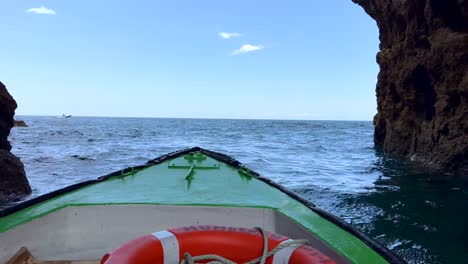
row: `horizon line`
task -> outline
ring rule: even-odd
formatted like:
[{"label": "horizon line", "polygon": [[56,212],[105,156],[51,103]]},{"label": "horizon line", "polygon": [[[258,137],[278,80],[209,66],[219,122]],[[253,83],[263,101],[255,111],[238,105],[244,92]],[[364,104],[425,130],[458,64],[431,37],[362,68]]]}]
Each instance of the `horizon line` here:
[{"label": "horizon line", "polygon": [[[76,117],[81,118],[85,117],[86,118],[119,118],[152,119],[191,119],[210,120],[208,119],[215,120],[256,120],[263,121],[261,120],[270,121],[338,121],[361,122],[371,122],[374,120],[367,120],[345,119],[296,119],[274,118],[240,118],[218,117],[160,117],[138,116],[92,116],[72,115],[71,118]],[[29,116],[34,117],[63,117],[60,115],[42,115],[20,114],[16,114],[13,116],[25,117]]]}]

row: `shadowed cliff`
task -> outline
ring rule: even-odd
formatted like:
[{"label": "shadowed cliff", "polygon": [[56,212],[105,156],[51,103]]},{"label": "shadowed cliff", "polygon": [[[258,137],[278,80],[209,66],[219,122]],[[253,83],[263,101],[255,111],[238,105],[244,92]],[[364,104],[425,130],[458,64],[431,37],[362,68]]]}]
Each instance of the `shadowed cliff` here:
[{"label": "shadowed cliff", "polygon": [[378,104],[378,112],[374,119],[375,131],[375,143],[389,153],[410,157],[440,168],[451,170],[463,175],[468,175],[468,6],[468,0],[401,0],[397,1],[379,0],[352,0],[362,7],[377,23],[380,33],[380,51],[377,56],[377,61],[380,67],[376,91]]},{"label": "shadowed cliff", "polygon": [[0,205],[24,195],[31,193],[31,189],[25,174],[24,167],[20,160],[10,152],[11,146],[7,139],[14,122],[13,117],[17,105],[15,101],[9,93],[3,83],[0,82]]}]

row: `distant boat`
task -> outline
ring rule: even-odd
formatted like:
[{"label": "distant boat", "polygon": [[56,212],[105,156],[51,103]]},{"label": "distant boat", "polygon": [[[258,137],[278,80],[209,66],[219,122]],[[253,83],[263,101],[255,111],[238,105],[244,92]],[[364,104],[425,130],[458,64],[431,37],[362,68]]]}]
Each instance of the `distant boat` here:
[{"label": "distant boat", "polygon": [[67,115],[63,114],[62,117],[63,118],[70,118],[73,116],[71,115]]}]

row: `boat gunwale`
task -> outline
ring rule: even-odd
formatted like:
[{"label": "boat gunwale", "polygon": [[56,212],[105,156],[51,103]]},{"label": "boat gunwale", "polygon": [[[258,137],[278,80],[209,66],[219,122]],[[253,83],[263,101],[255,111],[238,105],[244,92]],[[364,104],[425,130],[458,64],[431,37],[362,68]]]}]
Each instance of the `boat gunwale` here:
[{"label": "boat gunwale", "polygon": [[282,186],[270,179],[263,177],[258,173],[246,167],[239,161],[230,156],[225,154],[204,149],[200,147],[189,148],[172,152],[151,160],[145,164],[136,166],[128,167],[94,179],[81,182],[71,185],[14,205],[0,210],[0,219],[37,204],[59,196],[93,184],[105,181],[113,177],[125,175],[134,171],[144,169],[184,155],[193,152],[198,151],[214,159],[239,169],[244,169],[254,177],[259,180],[275,188],[284,193],[293,199],[299,202],[323,218],[329,221],[357,238],[372,249],[390,263],[399,264],[407,263],[405,261],[387,248],[343,220],[329,212],[316,206],[315,204]]}]

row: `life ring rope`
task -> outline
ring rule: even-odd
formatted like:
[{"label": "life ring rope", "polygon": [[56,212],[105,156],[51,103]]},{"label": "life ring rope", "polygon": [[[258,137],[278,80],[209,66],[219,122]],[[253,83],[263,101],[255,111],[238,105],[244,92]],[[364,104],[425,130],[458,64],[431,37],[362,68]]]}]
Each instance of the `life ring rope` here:
[{"label": "life ring rope", "polygon": [[259,227],[251,228],[220,226],[200,225],[202,226],[190,226],[171,229],[145,235],[127,242],[103,256],[100,264],[151,264],[155,263],[166,264],[198,264],[202,263],[221,264],[234,264],[238,263],[249,264],[326,264],[335,264],[335,261],[318,250],[306,245],[308,240],[292,240],[285,236],[269,232]]},{"label": "life ring rope", "polygon": [[[264,264],[267,258],[274,255],[280,251],[287,248],[286,254],[291,254],[297,247],[308,244],[308,240],[295,240],[289,239],[284,241],[277,246],[273,250],[268,251],[268,239],[267,234],[263,228],[259,227],[255,227],[253,228],[259,230],[262,235],[263,241],[263,252],[261,256],[243,264]],[[237,263],[218,255],[214,254],[209,254],[192,257],[189,252],[184,252],[184,259],[181,260],[180,264],[200,264],[194,261],[205,261],[214,260],[208,264],[237,264]]]}]

